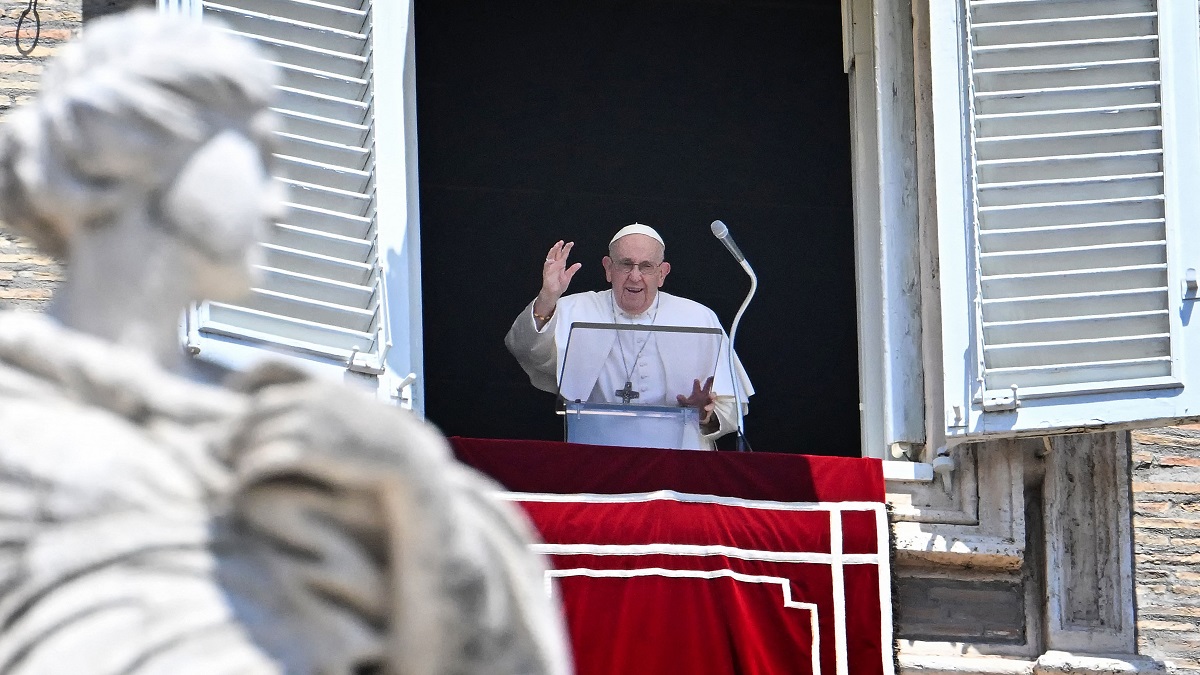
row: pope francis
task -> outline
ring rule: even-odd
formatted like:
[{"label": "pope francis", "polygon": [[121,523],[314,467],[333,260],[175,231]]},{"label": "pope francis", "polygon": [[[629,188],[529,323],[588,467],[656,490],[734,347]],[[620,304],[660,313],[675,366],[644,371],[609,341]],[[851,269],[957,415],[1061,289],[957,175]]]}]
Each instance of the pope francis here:
[{"label": "pope francis", "polygon": [[665,259],[665,243],[652,227],[637,223],[621,228],[610,241],[608,255],[601,259],[611,290],[563,295],[582,263],[567,264],[574,242],[557,241],[548,251],[542,269],[542,287],[534,300],[518,315],[504,341],[536,388],[558,394],[568,337],[575,322],[645,325],[649,329],[614,332],[612,340],[587,345],[591,353],[579,355],[572,351],[572,362],[581,357],[597,363],[587,402],[693,406],[698,409],[703,442],[711,449],[716,438],[737,429],[736,400],[744,405],[754,391],[735,353],[730,364],[728,338],[722,333],[714,374],[701,381],[696,375],[694,354],[672,347],[668,340],[649,328],[664,326],[722,328],[714,312],[699,303],[659,291],[672,267]]}]

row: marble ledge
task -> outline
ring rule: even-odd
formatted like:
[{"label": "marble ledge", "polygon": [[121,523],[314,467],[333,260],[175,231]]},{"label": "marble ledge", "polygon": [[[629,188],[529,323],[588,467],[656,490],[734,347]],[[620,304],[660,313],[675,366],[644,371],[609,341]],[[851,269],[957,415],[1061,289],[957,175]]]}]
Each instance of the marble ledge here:
[{"label": "marble ledge", "polygon": [[938,656],[899,655],[900,675],[1167,675],[1166,665],[1149,657],[1138,655],[1095,655],[1075,654],[1059,651],[1049,651],[1034,661],[996,657]]}]

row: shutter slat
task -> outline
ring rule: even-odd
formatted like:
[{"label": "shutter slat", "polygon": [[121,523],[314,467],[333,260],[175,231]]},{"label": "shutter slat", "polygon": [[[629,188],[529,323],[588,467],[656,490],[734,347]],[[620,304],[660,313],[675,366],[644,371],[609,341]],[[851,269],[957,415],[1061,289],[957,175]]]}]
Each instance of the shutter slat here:
[{"label": "shutter slat", "polygon": [[[976,22],[973,26],[980,41],[993,42],[1046,42],[1085,37],[1122,37],[1133,33],[1144,34],[1153,33],[1156,14],[1152,11],[1116,14],[1103,14],[1079,17],[1073,16],[986,22]],[[1131,27],[1129,22],[1137,22],[1137,27]]]},{"label": "shutter slat", "polygon": [[266,289],[256,289],[250,299],[242,305],[247,308],[265,313],[346,329],[366,334],[374,333],[373,323],[376,315],[374,308],[357,308],[311,300],[298,296]]},{"label": "shutter slat", "polygon": [[363,148],[326,142],[319,139],[280,132],[276,134],[276,147],[279,154],[305,158],[324,164],[352,170],[366,170],[371,155]]},{"label": "shutter slat", "polygon": [[334,98],[356,101],[362,101],[366,95],[368,84],[366,80],[338,75],[299,66],[277,62],[273,64],[278,68],[281,75],[280,84],[288,88],[316,93]]},{"label": "shutter slat", "polygon": [[293,204],[289,211],[291,217],[284,221],[289,224],[300,225],[307,228],[342,236],[364,240],[373,239],[373,224],[371,218],[356,216],[330,210]]},{"label": "shutter slat", "polygon": [[1075,317],[1058,317],[1047,319],[985,323],[984,329],[989,343],[995,345],[1014,344],[1024,342],[1059,342],[1074,339],[1108,338],[1165,332],[1169,325],[1169,316],[1166,310],[1150,311]]},{"label": "shutter slat", "polygon": [[[303,0],[256,0],[242,3],[239,6],[257,13],[312,24],[319,24],[350,32],[364,32],[367,13],[362,7],[362,0],[327,0],[323,1]],[[238,7],[227,1],[217,2],[206,0],[203,4],[208,11],[219,6],[235,12]]]},{"label": "shutter slat", "polygon": [[320,186],[315,184],[285,179],[283,181],[291,190],[290,195],[296,204],[338,211],[355,215],[362,216],[368,213],[372,200],[370,195]]},{"label": "shutter slat", "polygon": [[[981,281],[985,297],[992,300],[1023,298],[1033,298],[1071,294],[1156,288],[1166,288],[1167,270],[1165,264],[1136,265],[1093,269],[1085,269],[982,277]],[[988,315],[989,305],[985,303],[984,316]]]},{"label": "shutter slat", "polygon": [[1082,64],[1067,64],[1054,68],[1031,68],[991,69],[979,75],[980,84],[998,92],[1021,91],[1054,91],[1060,93],[1075,91],[1087,93],[1098,87],[1113,86],[1124,84],[1156,81],[1157,64],[1155,59],[1132,59],[1123,61]]},{"label": "shutter slat", "polygon": [[264,247],[265,265],[304,274],[353,284],[367,284],[374,267],[365,263],[358,263],[295,249],[291,249],[267,243]]},{"label": "shutter slat", "polygon": [[1166,264],[1165,242],[1145,242],[1141,243],[1077,247],[1031,251],[1004,251],[981,254],[981,270],[985,282],[993,275],[1012,275],[1017,276],[1044,273],[1059,273],[1081,270],[1096,270],[1109,268],[1115,260],[1127,266]]},{"label": "shutter slat", "polygon": [[238,35],[255,43],[261,49],[275,60],[282,63],[352,78],[364,78],[367,71],[367,58],[362,56],[327,50],[270,38],[252,33],[233,31]]},{"label": "shutter slat", "polygon": [[1000,22],[1016,20],[1034,20],[1073,17],[1080,17],[1154,11],[1154,0],[971,0],[969,7],[974,19],[983,23]]},{"label": "shutter slat", "polygon": [[367,114],[369,109],[366,103],[330,97],[309,92],[280,87],[275,103],[277,107],[293,110],[303,110],[309,116],[351,125],[365,126]]},{"label": "shutter slat", "polygon": [[1076,339],[1055,342],[1025,343],[992,345],[985,348],[989,369],[1055,365],[1168,356],[1170,333],[1166,332],[1114,338]]},{"label": "shutter slat", "polygon": [[983,300],[983,321],[1008,321],[1042,319],[1112,313],[1124,313],[1167,309],[1168,296],[1165,288],[1148,288],[1105,291],[1073,292],[1035,296],[1021,296],[1009,298],[991,298]]},{"label": "shutter slat", "polygon": [[1148,241],[1165,239],[1165,219],[1147,219],[1121,221],[1109,223],[1104,222],[1070,226],[1030,227],[1010,229],[985,230],[980,233],[981,249],[985,251],[1008,250],[1014,251],[1052,248],[1064,241],[1073,242],[1079,245],[1099,245]]},{"label": "shutter slat", "polygon": [[985,78],[1008,74],[1050,73],[1061,77],[1075,71],[1136,64],[1151,65],[1157,63],[1155,58],[1131,59],[1077,62],[1063,63],[1048,63],[1020,66],[1012,66],[989,68],[976,68],[974,71],[981,81],[989,81]]},{"label": "shutter slat", "polygon": [[341,282],[326,278],[316,277],[278,268],[261,267],[259,271],[263,274],[262,287],[273,289],[286,289],[292,294],[314,300],[353,307],[369,307],[375,290],[370,286]]},{"label": "shutter slat", "polygon": [[1072,155],[1090,152],[1116,152],[1153,149],[1161,149],[1161,127],[1156,125],[1146,127],[1093,129],[1060,132],[1021,134],[1005,137],[977,138],[976,151],[980,160],[1060,155]]},{"label": "shutter slat", "polygon": [[236,32],[252,32],[262,38],[296,44],[302,44],[319,49],[346,54],[363,54],[366,50],[366,36],[360,33],[337,29],[333,27],[282,18],[236,8],[208,3],[205,10],[223,21]]},{"label": "shutter slat", "polygon": [[981,224],[981,229],[998,229],[1022,226],[1044,226],[1079,225],[1089,223],[1164,218],[1163,196],[1151,196],[1024,204],[1000,205],[979,208],[980,216],[988,222]]},{"label": "shutter slat", "polygon": [[998,91],[977,97],[976,109],[979,113],[992,114],[1038,111],[1061,108],[1099,107],[1105,105],[1125,105],[1153,103],[1158,101],[1160,83],[1156,81],[1135,82],[1073,87]]},{"label": "shutter slat", "polygon": [[1150,174],[1029,180],[1003,183],[982,183],[977,187],[980,207],[1034,205],[1054,203],[1066,193],[1075,201],[1138,197],[1150,197],[1162,195],[1164,190],[1162,171]]},{"label": "shutter slat", "polygon": [[977,115],[980,138],[1026,136],[1052,134],[1062,132],[1098,131],[1111,132],[1122,129],[1153,127],[1159,119],[1159,105],[1155,103],[1140,103],[1131,105],[1053,110],[1040,110],[1012,113]]},{"label": "shutter slat", "polygon": [[365,171],[354,171],[296,157],[281,155],[277,157],[280,175],[290,180],[322,186],[328,188],[359,193],[365,192],[370,183],[370,173]]},{"label": "shutter slat", "polygon": [[1059,391],[1079,390],[1065,385],[1113,382],[1125,380],[1142,380],[1155,377],[1168,377],[1171,373],[1171,358],[1166,356],[1149,358],[1077,363],[1072,364],[999,369],[989,372],[989,386],[995,389],[1005,388],[1015,384],[1028,396],[1030,387],[1043,387]]},{"label": "shutter slat", "polygon": [[1162,152],[1159,148],[1115,153],[1094,153],[1078,155],[1059,155],[989,160],[980,161],[978,165],[981,182],[988,184],[1028,181],[1049,180],[1057,178],[1093,178],[1123,174],[1150,174],[1162,166]]},{"label": "shutter slat", "polygon": [[1159,43],[1156,38],[1136,36],[1122,39],[1068,41],[1056,43],[1038,43],[1014,45],[987,46],[972,50],[974,62],[978,68],[1026,67],[1047,63],[1059,63],[1156,58]]},{"label": "shutter slat", "polygon": [[345,357],[355,348],[364,353],[370,353],[374,348],[374,335],[322,324],[300,320],[233,305],[210,302],[205,329],[215,333],[265,342],[278,343],[306,351],[335,354]]},{"label": "shutter slat", "polygon": [[373,243],[362,239],[340,236],[306,228],[280,224],[276,226],[272,239],[273,243],[281,247],[305,251],[319,251],[331,257],[351,261],[368,262],[372,251]]},{"label": "shutter slat", "polygon": [[362,124],[353,124],[319,117],[308,113],[278,108],[274,108],[283,118],[283,131],[294,135],[308,138],[327,143],[363,147],[369,137],[369,126]]}]

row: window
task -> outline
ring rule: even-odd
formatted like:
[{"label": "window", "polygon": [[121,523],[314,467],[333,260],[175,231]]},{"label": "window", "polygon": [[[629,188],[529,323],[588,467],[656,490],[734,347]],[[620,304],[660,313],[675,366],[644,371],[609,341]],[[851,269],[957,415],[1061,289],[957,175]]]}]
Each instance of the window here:
[{"label": "window", "polygon": [[[288,188],[288,213],[264,248],[262,282],[242,304],[203,302],[186,319],[187,345],[198,356],[240,368],[262,357],[266,348],[309,370],[346,377],[378,390],[381,398],[398,398],[413,406],[414,393],[397,391],[407,374],[421,371],[418,239],[415,196],[415,131],[411,53],[411,5],[405,1],[375,4],[370,0],[341,0],[317,3],[300,0],[163,0],[161,9],[222,22],[232,31],[254,41],[280,69],[276,109],[283,123],[277,137],[276,173]],[[389,72],[388,81],[377,87],[375,72]]]},{"label": "window", "polygon": [[1105,0],[1046,2],[984,0],[930,3],[933,122],[945,411],[929,410],[931,418],[944,414],[946,437],[955,439],[1166,422],[1200,414],[1200,334],[1192,316],[1199,245],[1194,219],[1200,212],[1194,181],[1200,148],[1200,116],[1197,105],[1198,17],[1195,1]]}]

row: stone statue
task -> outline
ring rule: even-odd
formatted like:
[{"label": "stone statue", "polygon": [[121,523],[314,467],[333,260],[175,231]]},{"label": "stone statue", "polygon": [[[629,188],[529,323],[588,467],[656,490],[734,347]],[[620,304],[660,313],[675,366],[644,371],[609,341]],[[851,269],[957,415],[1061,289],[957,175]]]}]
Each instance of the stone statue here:
[{"label": "stone statue", "polygon": [[527,551],[532,532],[518,512],[488,497],[497,486],[452,459],[442,438],[417,419],[277,365],[246,373],[224,388],[184,375],[176,325],[179,310],[198,298],[228,299],[246,290],[254,272],[255,246],[280,202],[268,172],[273,119],[267,109],[275,73],[248,45],[205,23],[165,19],[147,11],[97,21],[46,70],[39,99],[0,124],[0,211],[6,222],[67,263],[68,276],[47,315],[0,311],[0,672],[14,675],[57,673],[281,674],[570,673],[560,612],[545,595],[542,564]]}]

